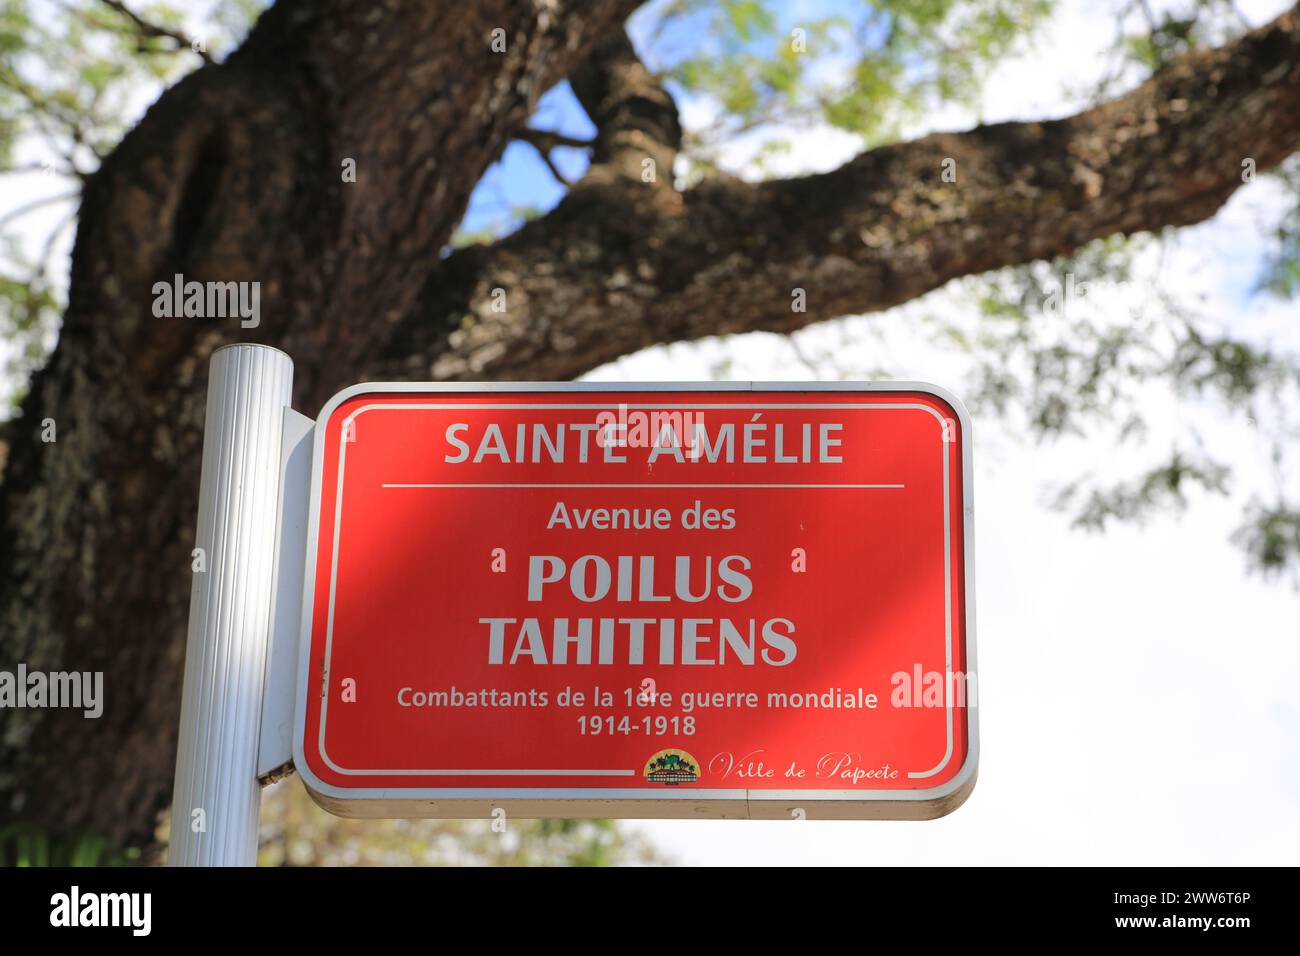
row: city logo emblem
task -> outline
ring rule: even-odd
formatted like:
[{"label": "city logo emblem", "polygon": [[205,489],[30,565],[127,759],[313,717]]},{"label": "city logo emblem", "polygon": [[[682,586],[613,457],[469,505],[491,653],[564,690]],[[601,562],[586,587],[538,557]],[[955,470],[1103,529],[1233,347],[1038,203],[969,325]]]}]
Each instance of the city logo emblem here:
[{"label": "city logo emblem", "polygon": [[693,783],[697,781],[700,773],[698,762],[688,753],[679,749],[667,749],[654,754],[649,760],[643,773],[649,782],[674,786],[684,783]]}]

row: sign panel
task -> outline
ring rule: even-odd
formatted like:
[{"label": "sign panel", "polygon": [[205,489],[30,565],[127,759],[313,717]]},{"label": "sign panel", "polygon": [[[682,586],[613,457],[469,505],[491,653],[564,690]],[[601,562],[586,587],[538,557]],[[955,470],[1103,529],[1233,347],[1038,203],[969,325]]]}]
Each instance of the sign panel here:
[{"label": "sign panel", "polygon": [[927,818],[959,806],[974,785],[976,757],[969,419],[956,399],[929,385],[708,384],[704,385],[357,385],[332,399],[317,419],[294,761],[319,804],[353,816],[489,816],[496,807],[521,816],[841,818]]}]

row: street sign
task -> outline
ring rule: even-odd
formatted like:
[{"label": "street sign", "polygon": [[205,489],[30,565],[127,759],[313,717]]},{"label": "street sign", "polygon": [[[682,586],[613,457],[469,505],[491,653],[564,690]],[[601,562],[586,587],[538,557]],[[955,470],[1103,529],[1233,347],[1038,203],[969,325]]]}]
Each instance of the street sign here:
[{"label": "street sign", "polygon": [[337,814],[374,817],[599,816],[603,817],[928,818],[952,811],[973,788],[976,765],[970,423],[958,400],[931,386],[794,384],[602,385],[363,384],[344,390],[327,404],[316,424],[294,743],[295,764],[318,803]]}]

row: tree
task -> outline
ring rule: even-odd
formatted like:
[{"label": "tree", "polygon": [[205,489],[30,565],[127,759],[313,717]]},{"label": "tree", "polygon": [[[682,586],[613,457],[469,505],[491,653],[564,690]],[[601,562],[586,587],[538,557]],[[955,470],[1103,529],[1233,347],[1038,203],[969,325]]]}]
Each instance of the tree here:
[{"label": "tree", "polygon": [[[342,386],[364,379],[566,379],[647,345],[755,330],[785,333],[841,315],[889,309],[964,276],[1116,254],[1106,241],[1207,220],[1244,183],[1243,162],[1261,173],[1280,166],[1300,147],[1300,10],[1253,29],[1225,23],[1213,1],[1129,30],[1145,3],[1122,8],[1118,48],[1150,78],[1062,120],[995,124],[897,142],[894,124],[905,111],[966,94],[980,73],[1046,12],[1043,2],[871,3],[863,23],[816,22],[790,30],[755,0],[661,3],[660,22],[704,17],[719,42],[664,69],[649,69],[622,26],[639,0],[398,0],[380,5],[327,0],[280,0],[262,14],[239,46],[223,58],[189,37],[179,16],[101,0],[69,13],[80,33],[49,40],[51,14],[8,0],[0,104],[54,131],[80,194],[70,285],[56,345],[7,430],[8,457],[0,490],[0,657],[40,669],[102,670],[114,703],[93,726],[64,711],[4,712],[0,813],[58,828],[90,828],[118,846],[147,841],[170,796],[208,355],[235,339],[276,344],[296,360],[295,407],[311,411]],[[587,150],[590,162],[553,209],[487,241],[452,242],[473,188],[516,138],[548,158],[559,147]],[[867,149],[839,168],[816,175],[748,182],[719,170],[718,144],[764,125],[814,117],[860,134]],[[116,74],[81,75],[58,88],[66,46],[95,30],[131,47],[120,69],[148,69],[156,57],[186,58],[196,64],[115,145],[91,122]],[[1233,339],[1200,337],[1159,373],[1250,396],[1286,367]],[[190,280],[260,282],[260,324],[156,318],[154,286],[179,274]],[[1107,381],[1133,371],[1115,357],[1132,343],[1100,336],[1061,355],[1019,336],[979,347],[997,363],[1000,347],[1058,359],[1039,372],[1068,391],[1074,364],[1109,369]],[[591,140],[528,125],[541,95],[566,79],[596,129]],[[1204,465],[1185,461],[1141,486],[1084,502],[1102,523],[1129,503],[1208,478]],[[1280,561],[1300,546],[1300,521],[1281,504],[1263,509],[1251,547]],[[860,43],[847,85],[818,86],[800,48],[844,42]],[[24,280],[8,286],[10,323],[30,329],[51,309],[48,284]],[[685,137],[671,89],[708,93],[722,105],[716,123]],[[1031,390],[1043,430],[1065,427],[1059,394]],[[1015,298],[999,278],[981,292],[992,320]],[[45,88],[22,72],[37,36],[44,36]],[[1096,375],[1082,401],[1109,403]],[[1275,282],[1295,280],[1283,257]]]},{"label": "tree", "polygon": [[284,780],[270,790],[263,805],[259,859],[261,865],[315,866],[350,865],[548,865],[603,866],[626,864],[655,865],[671,862],[655,851],[641,835],[625,833],[610,820],[407,820],[388,822],[330,817],[318,809],[297,781]]}]

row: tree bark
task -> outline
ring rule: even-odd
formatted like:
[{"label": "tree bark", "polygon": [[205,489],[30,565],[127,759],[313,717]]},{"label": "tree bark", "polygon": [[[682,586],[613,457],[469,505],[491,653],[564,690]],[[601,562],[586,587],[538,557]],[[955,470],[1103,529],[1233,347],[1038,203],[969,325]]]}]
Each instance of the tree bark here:
[{"label": "tree bark", "polygon": [[[0,820],[30,820],[57,832],[86,827],[119,845],[148,843],[171,791],[208,356],[216,347],[239,338],[276,344],[295,357],[297,407],[316,409],[324,396],[358,377],[360,360],[397,318],[410,313],[422,281],[446,244],[478,179],[532,112],[539,95],[569,72],[636,7],[636,0],[394,0],[381,4],[328,0],[288,0],[264,13],[243,47],[221,65],[204,67],[164,94],[85,186],[73,256],[70,301],[57,348],[14,423],[0,500],[0,667],[104,672],[105,710],[97,721],[70,710],[0,710]],[[179,273],[187,280],[260,282],[260,326],[243,330],[238,319],[156,318],[152,286]],[[343,160],[356,161],[356,183],[342,182]],[[42,421],[54,421],[57,441],[41,442]],[[493,48],[494,30],[504,31],[504,52]]]},{"label": "tree bark", "polygon": [[[1070,253],[1093,239],[1192,224],[1210,218],[1244,182],[1243,160],[1262,173],[1300,149],[1300,7],[1225,46],[1183,56],[1127,95],[1063,120],[986,125],[964,133],[942,133],[869,151],[826,174],[752,184],[726,178],[708,180],[684,192],[640,179],[640,160],[654,155],[662,175],[679,135],[655,112],[649,74],[616,66],[626,107],[604,131],[589,173],[554,210],[500,242],[458,250],[430,274],[416,310],[406,317],[370,371],[377,378],[568,378],[640,348],[671,341],[758,330],[785,333],[837,316],[882,310],[916,298],[954,278]],[[493,289],[505,289],[508,308],[496,311]],[[804,290],[806,311],[792,310],[792,293]]]},{"label": "tree bark", "polygon": [[[368,377],[563,379],[648,344],[754,329],[789,331],[821,319],[896,305],[958,276],[1067,252],[1096,237],[1201,221],[1242,185],[1243,158],[1266,170],[1300,147],[1300,20],[1295,11],[1223,48],[1186,56],[1126,97],[1062,121],[993,125],[870,151],[832,173],[758,185],[720,178],[680,192],[670,172],[682,135],[674,106],[617,28],[637,0],[392,0],[386,3],[280,0],[227,62],[198,70],[164,95],[86,185],[73,261],[70,302],[57,351],[35,381],[13,435],[0,501],[0,666],[104,671],[106,708],[98,722],[71,711],[0,711],[0,819],[30,819],[56,830],[86,827],[120,844],[147,842],[171,790],[207,362],[213,348],[239,338],[279,345],[296,359],[295,405],[311,415],[334,390]],[[589,172],[552,212],[501,241],[439,257],[479,177],[526,122],[540,93],[566,75],[599,128]],[[244,331],[237,320],[155,319],[152,286],[179,273],[188,280],[259,281],[262,324]],[[343,160],[356,160],[356,183],[341,182]],[[40,441],[43,420],[56,423],[57,442]],[[807,311],[791,310],[792,291],[806,290]],[[495,28],[506,30],[506,53],[491,50]],[[941,178],[946,158],[955,159],[956,183]],[[506,311],[493,311],[496,288],[506,290]]]}]

